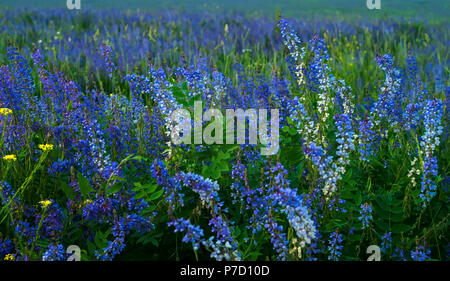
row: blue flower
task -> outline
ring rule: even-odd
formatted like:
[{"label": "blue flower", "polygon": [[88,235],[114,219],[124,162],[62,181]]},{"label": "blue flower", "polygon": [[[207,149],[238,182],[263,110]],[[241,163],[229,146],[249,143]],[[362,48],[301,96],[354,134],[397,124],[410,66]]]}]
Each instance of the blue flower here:
[{"label": "blue flower", "polygon": [[342,234],[340,234],[336,231],[332,233],[331,233],[329,239],[330,237],[328,249],[329,253],[328,259],[332,261],[338,261],[342,253],[343,246],[341,244],[343,241]]},{"label": "blue flower", "polygon": [[430,259],[431,250],[429,249],[424,249],[426,248],[422,245],[419,245],[415,248],[416,249],[411,251],[411,256],[412,260],[417,261],[425,261],[429,259]]},{"label": "blue flower", "polygon": [[363,203],[365,204],[361,204],[360,208],[361,208],[360,212],[361,216],[359,218],[360,221],[362,221],[362,228],[365,229],[369,227],[372,220],[372,210],[371,206],[367,203]]},{"label": "blue flower", "polygon": [[67,258],[67,256],[64,248],[62,244],[50,244],[45,252],[43,253],[42,258],[43,261],[65,261]]},{"label": "blue flower", "polygon": [[182,241],[186,243],[192,243],[193,248],[194,250],[198,250],[200,246],[201,242],[202,244],[204,234],[202,229],[198,226],[191,224],[189,220],[181,218],[168,223],[169,226],[174,226],[175,228],[175,232],[186,232],[185,236],[183,237]]},{"label": "blue flower", "polygon": [[388,249],[392,248],[391,247],[392,238],[391,235],[393,233],[389,232],[387,232],[380,238],[382,239],[381,246],[381,251],[384,253],[386,253]]}]

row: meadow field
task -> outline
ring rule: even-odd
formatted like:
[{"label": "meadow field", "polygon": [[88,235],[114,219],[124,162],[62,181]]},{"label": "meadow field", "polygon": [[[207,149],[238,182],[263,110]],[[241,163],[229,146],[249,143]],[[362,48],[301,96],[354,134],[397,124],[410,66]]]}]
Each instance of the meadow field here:
[{"label": "meadow field", "polygon": [[[6,1],[0,11],[0,261],[65,261],[69,259],[116,261],[185,261],[232,260],[255,261],[365,261],[372,255],[366,249],[374,245],[381,261],[448,261],[450,257],[449,224],[450,167],[449,132],[449,1],[382,1],[382,10],[368,10],[364,1],[290,1],[138,1],[82,0],[82,10],[67,10],[66,1]],[[267,110],[270,118],[280,117],[267,128],[271,139],[269,143],[251,143],[251,120],[244,121],[244,142],[233,131],[232,142],[217,141],[224,134],[225,120],[205,117],[213,108],[224,115],[227,110]],[[174,143],[173,135],[184,136],[172,115],[181,110],[196,115],[195,104],[201,104],[201,143]],[[279,147],[274,153],[261,153],[267,145],[274,145],[275,137]],[[214,129],[215,143],[207,143],[207,128]]]}]

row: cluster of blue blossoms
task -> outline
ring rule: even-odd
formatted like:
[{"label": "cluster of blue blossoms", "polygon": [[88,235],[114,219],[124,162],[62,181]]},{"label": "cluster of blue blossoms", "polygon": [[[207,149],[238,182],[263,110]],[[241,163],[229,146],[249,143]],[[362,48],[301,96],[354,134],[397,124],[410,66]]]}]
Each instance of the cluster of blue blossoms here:
[{"label": "cluster of blue blossoms", "polygon": [[362,228],[365,229],[369,227],[372,220],[373,219],[372,214],[372,210],[371,206],[367,203],[363,203],[365,204],[361,204],[361,210],[360,212],[361,216],[359,217],[359,221],[360,219],[362,223]]},{"label": "cluster of blue blossoms", "polygon": [[[213,260],[243,260],[260,241],[270,245],[274,260],[300,259],[305,252],[307,261],[324,257],[336,261],[343,257],[345,229],[336,229],[323,222],[332,213],[347,213],[346,202],[339,194],[349,165],[355,158],[368,165],[377,155],[377,144],[386,144],[389,134],[405,131],[414,143],[417,136],[421,180],[420,199],[425,209],[438,193],[438,160],[436,156],[444,130],[442,123],[446,106],[440,99],[432,98],[415,82],[413,92],[405,92],[403,77],[391,55],[377,56],[376,61],[385,76],[378,98],[360,112],[354,105],[355,98],[349,85],[334,75],[325,39],[315,36],[303,47],[300,38],[286,20],[280,20],[278,25],[289,55],[290,69],[295,80],[294,85],[276,75],[270,79],[261,75],[256,78],[248,77],[241,65],[236,66],[236,81],[225,76],[206,60],[173,68],[150,65],[145,75],[129,74],[119,80],[129,88],[129,96],[92,89],[85,92],[62,72],[51,72],[40,50],[35,48],[32,55],[33,67],[13,47],[8,47],[8,63],[0,66],[0,105],[13,111],[13,116],[0,115],[0,126],[3,130],[0,145],[1,156],[26,154],[39,165],[49,165],[41,173],[51,175],[51,185],[63,187],[58,192],[67,196],[67,200],[46,199],[52,192],[36,191],[43,201],[32,200],[21,188],[27,186],[5,174],[0,184],[1,217],[6,223],[9,237],[0,233],[0,260],[13,252],[15,260],[30,260],[36,252],[45,261],[66,260],[65,246],[71,237],[61,237],[61,233],[75,233],[84,238],[84,248],[95,248],[91,256],[99,260],[112,260],[121,257],[133,235],[145,236],[156,228],[156,217],[165,219],[163,223],[176,233],[182,233],[182,242],[191,245],[196,255],[201,249],[208,250]],[[306,158],[304,172],[297,175],[299,179],[315,179],[307,190],[293,181],[287,165],[279,159],[265,158],[258,154],[255,145],[236,145],[237,156],[232,165],[230,181],[219,179],[181,161],[179,156],[205,152],[208,148],[201,145],[175,147],[168,137],[172,126],[168,118],[174,110],[187,107],[188,102],[199,97],[204,101],[204,109],[219,107],[223,109],[280,107],[281,129],[298,136],[299,152]],[[369,198],[359,206],[359,220],[365,233],[372,228],[376,218]],[[112,48],[103,42],[99,47],[107,75],[113,80],[116,68]],[[382,252],[401,260],[406,259],[402,249],[392,247],[392,232],[386,232],[381,238]],[[143,179],[160,188],[163,205],[156,203],[143,186],[133,179]],[[430,250],[420,245],[411,251],[411,260],[430,260]],[[48,143],[52,149],[51,154],[43,154],[38,143],[30,140],[30,136]],[[260,182],[249,179],[248,172],[261,163]],[[130,155],[146,155],[143,162],[128,165]],[[187,93],[182,98],[170,88],[181,86]],[[105,243],[98,243],[97,231],[105,236]],[[415,68],[414,59],[408,58],[411,69]],[[206,159],[201,166],[208,166],[212,160]],[[410,80],[417,79],[417,75],[410,75]],[[127,185],[133,180],[134,188]],[[389,144],[393,148],[401,144]]]}]

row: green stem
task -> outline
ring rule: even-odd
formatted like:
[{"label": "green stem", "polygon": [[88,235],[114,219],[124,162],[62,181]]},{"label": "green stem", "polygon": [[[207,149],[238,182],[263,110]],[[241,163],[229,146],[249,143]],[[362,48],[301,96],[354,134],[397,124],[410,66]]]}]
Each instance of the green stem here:
[{"label": "green stem", "polygon": [[431,207],[429,207],[432,223],[432,228],[433,232],[436,242],[436,246],[438,251],[439,259],[440,260],[442,261],[441,255],[439,247],[439,243],[435,229],[435,225],[433,213]]},{"label": "green stem", "polygon": [[[31,182],[34,177],[35,173],[41,168],[42,164],[47,157],[49,151],[44,151],[40,158],[39,162],[36,164],[32,172],[31,173],[25,180],[14,195],[6,205],[0,210],[0,215],[5,209],[9,208],[9,206],[18,195],[22,195],[23,194],[25,190]],[[0,222],[1,223],[3,222],[6,217],[6,215]]]},{"label": "green stem", "polygon": [[39,222],[38,227],[36,231],[35,238],[33,242],[32,247],[30,251],[31,255],[32,254],[39,238],[40,238],[39,231],[40,230],[44,219],[47,211],[48,206],[47,206],[45,207],[44,208],[43,213]]}]

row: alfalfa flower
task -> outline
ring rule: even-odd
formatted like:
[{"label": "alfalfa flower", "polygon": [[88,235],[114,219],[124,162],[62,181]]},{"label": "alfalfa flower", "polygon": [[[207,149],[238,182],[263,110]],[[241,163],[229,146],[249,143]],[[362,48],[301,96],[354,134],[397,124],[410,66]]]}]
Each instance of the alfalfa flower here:
[{"label": "alfalfa flower", "polygon": [[8,115],[12,114],[13,111],[11,109],[5,108],[0,108],[0,115],[8,116]]},{"label": "alfalfa flower", "polygon": [[38,146],[39,148],[40,149],[44,151],[45,153],[45,151],[49,151],[53,150],[53,147],[55,147],[51,144],[42,144]]},{"label": "alfalfa flower", "polygon": [[45,208],[52,204],[53,202],[49,200],[44,200],[39,202],[43,208]]},{"label": "alfalfa flower", "polygon": [[3,160],[10,161],[16,161],[17,159],[16,155],[5,155],[3,158]]}]

